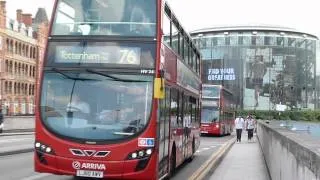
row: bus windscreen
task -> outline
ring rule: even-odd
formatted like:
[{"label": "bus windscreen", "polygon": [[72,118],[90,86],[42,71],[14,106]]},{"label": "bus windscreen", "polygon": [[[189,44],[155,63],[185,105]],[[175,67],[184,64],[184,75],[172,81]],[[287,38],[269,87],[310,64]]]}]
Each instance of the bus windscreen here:
[{"label": "bus windscreen", "polygon": [[201,123],[209,123],[218,122],[219,120],[219,110],[211,108],[209,109],[210,108],[206,109],[208,108],[203,108],[201,112]]},{"label": "bus windscreen", "polygon": [[66,35],[70,36],[74,35],[78,36],[97,35],[120,36],[131,36],[138,37],[136,36],[156,37],[156,0],[82,0],[59,0],[56,11],[56,15],[53,24],[51,35]]},{"label": "bus windscreen", "polygon": [[56,69],[52,71],[45,71],[44,76],[41,95],[41,115],[44,125],[53,133],[66,139],[76,139],[80,141],[92,141],[97,142],[124,139],[142,131],[148,123],[150,118],[153,87],[153,76],[107,74],[103,75],[94,71],[90,72],[80,72],[64,71]]}]

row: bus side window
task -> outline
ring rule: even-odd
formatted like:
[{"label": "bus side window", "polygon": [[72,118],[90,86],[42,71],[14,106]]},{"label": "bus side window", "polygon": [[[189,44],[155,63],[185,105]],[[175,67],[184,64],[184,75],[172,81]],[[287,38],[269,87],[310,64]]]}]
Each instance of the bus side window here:
[{"label": "bus side window", "polygon": [[178,124],[178,119],[179,111],[178,106],[179,108],[178,103],[178,95],[176,90],[172,88],[171,89],[171,94],[170,111],[170,120],[173,127],[177,126]]},{"label": "bus side window", "polygon": [[196,102],[196,122],[199,122],[200,124],[200,118],[201,120],[200,114],[201,116],[200,112],[201,109],[200,106],[199,98]]},{"label": "bus side window", "polygon": [[178,98],[179,96],[178,110],[179,108],[178,113],[179,111],[178,116],[178,126],[181,126],[179,127],[183,126],[183,112],[184,114],[183,110],[184,108],[183,97],[183,93],[179,92],[178,94],[179,94]]}]

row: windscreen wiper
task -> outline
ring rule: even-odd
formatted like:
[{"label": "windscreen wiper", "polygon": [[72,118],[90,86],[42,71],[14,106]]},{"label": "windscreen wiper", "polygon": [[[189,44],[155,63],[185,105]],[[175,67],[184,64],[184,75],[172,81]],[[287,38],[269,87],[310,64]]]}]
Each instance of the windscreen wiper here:
[{"label": "windscreen wiper", "polygon": [[95,79],[83,78],[72,77],[66,74],[60,70],[56,68],[52,68],[51,70],[60,74],[69,79],[76,80],[85,81],[89,80],[87,81],[91,80],[92,82],[92,80],[97,81],[99,80]]},{"label": "windscreen wiper", "polygon": [[92,73],[100,75],[106,77],[108,77],[114,80],[114,81],[129,82],[149,82],[151,81],[137,80],[124,79],[116,77],[115,77],[106,73],[101,72],[90,69],[86,69],[86,71]]},{"label": "windscreen wiper", "polygon": [[115,132],[112,134],[118,135],[129,136],[134,135],[134,133],[122,132]]}]

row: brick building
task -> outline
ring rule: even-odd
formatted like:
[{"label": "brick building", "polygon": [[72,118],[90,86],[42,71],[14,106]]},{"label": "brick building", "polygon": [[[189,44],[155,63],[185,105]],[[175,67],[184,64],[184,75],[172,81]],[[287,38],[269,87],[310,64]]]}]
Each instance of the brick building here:
[{"label": "brick building", "polygon": [[32,18],[32,14],[24,13],[20,8],[16,12],[16,19],[9,19],[6,15],[6,1],[0,1],[0,86],[0,106],[5,114],[12,115],[34,114],[35,94],[37,83],[39,68],[42,61],[48,29],[48,19],[45,10],[39,7],[38,12],[34,18]]}]

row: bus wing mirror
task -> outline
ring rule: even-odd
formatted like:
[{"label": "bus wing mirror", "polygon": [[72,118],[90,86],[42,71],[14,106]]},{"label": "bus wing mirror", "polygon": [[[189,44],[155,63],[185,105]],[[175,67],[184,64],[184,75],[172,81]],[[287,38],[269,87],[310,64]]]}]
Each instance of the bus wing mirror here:
[{"label": "bus wing mirror", "polygon": [[165,86],[164,79],[162,78],[155,78],[154,85],[154,98],[160,99],[164,99],[165,95]]}]

